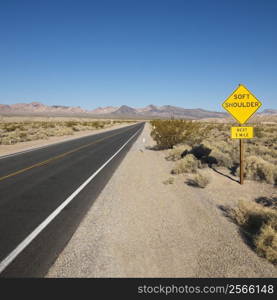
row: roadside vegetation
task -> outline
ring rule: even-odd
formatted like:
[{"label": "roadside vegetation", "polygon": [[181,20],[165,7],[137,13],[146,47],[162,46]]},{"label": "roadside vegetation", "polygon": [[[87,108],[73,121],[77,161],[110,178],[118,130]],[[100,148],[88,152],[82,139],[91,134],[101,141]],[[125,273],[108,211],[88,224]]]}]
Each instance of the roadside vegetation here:
[{"label": "roadside vegetation", "polygon": [[112,120],[92,120],[88,119],[84,120],[76,120],[72,119],[62,120],[44,120],[40,121],[36,120],[12,121],[11,122],[8,118],[0,121],[0,145],[9,145],[18,143],[22,142],[31,141],[42,139],[47,139],[53,136],[61,136],[72,135],[77,132],[82,131],[87,131],[106,128],[114,125],[122,123],[132,122],[134,121]]},{"label": "roadside vegetation", "polygon": [[[232,124],[224,124],[178,120],[151,120],[152,130],[151,135],[157,144],[157,149],[168,149],[166,159],[176,163],[172,169],[172,174],[191,173],[196,173],[197,170],[209,167],[214,168],[226,168],[231,175],[239,175],[239,153],[238,140],[230,139],[230,128]],[[277,124],[254,124],[255,132],[255,138],[247,140],[245,140],[245,179],[260,181],[275,185],[277,184]]]},{"label": "roadside vegetation", "polygon": [[276,265],[277,263],[277,198],[265,198],[264,197],[256,199],[256,202],[243,200],[239,201],[237,207],[229,209],[227,214],[240,228],[241,232],[249,244],[254,248],[258,255],[262,256],[272,263]]},{"label": "roadside vegetation", "polygon": [[[204,169],[222,170],[229,176],[239,176],[239,141],[235,139],[230,139],[230,126],[237,126],[230,123],[215,123],[172,120],[165,121],[161,120],[151,121],[152,130],[151,135],[157,144],[156,148],[165,150],[165,159],[172,162],[172,168],[171,173],[174,177],[179,174],[183,174],[187,184],[194,187],[203,188],[207,187],[211,180]],[[231,206],[226,209],[226,214],[230,218],[239,226],[240,232],[246,241],[256,252],[260,256],[266,258],[270,263],[277,264],[277,197],[261,197],[253,200],[242,200]],[[251,180],[269,184],[272,188],[276,188],[277,182],[277,123],[273,122],[268,122],[264,123],[259,122],[250,125],[254,126],[254,139],[244,140],[245,146],[245,178]]]},{"label": "roadside vegetation", "polygon": [[201,188],[205,188],[210,182],[210,177],[205,174],[201,172],[197,172],[191,180],[190,178],[187,182],[189,185]]},{"label": "roadside vegetation", "polygon": [[201,123],[197,122],[181,120],[151,120],[152,129],[151,136],[156,141],[158,149],[166,149],[171,148],[176,145],[184,143],[188,144],[200,142],[207,132],[208,132],[209,126],[203,126]]}]

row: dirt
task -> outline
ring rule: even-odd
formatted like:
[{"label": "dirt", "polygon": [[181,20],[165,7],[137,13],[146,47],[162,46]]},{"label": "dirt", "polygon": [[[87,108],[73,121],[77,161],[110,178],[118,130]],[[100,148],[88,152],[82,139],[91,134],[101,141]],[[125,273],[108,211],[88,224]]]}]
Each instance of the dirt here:
[{"label": "dirt", "polygon": [[145,129],[124,159],[94,204],[88,212],[70,241],[49,271],[46,277],[277,277],[277,269],[264,259],[259,257],[245,242],[239,233],[237,226],[226,217],[222,208],[228,205],[234,205],[241,197],[252,199],[262,196],[271,196],[275,191],[270,185],[249,181],[242,185],[226,176],[223,170],[214,171],[210,169],[205,171],[210,177],[211,183],[204,189],[187,185],[186,181],[190,176],[179,175],[174,177],[174,184],[163,184],[171,176],[170,172],[173,163],[165,160],[165,152],[149,150],[154,144],[149,134],[151,129],[146,125]]}]

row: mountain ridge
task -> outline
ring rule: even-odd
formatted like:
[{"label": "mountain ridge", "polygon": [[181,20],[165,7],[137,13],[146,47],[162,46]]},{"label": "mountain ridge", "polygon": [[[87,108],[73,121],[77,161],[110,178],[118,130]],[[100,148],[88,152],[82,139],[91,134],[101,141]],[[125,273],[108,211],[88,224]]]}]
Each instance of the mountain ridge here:
[{"label": "mountain ridge", "polygon": [[[159,106],[151,104],[144,107],[136,108],[122,104],[120,107],[114,106],[99,107],[91,110],[84,109],[79,106],[73,106],[55,105],[49,106],[39,102],[31,102],[29,103],[18,103],[9,105],[7,104],[0,104],[0,114],[48,114],[71,115],[78,114],[90,116],[125,117],[138,117],[173,118],[199,119],[206,118],[225,118],[228,114],[224,112],[211,111],[200,108],[191,109],[170,105],[165,105]],[[258,114],[277,114],[277,109],[266,109]]]}]

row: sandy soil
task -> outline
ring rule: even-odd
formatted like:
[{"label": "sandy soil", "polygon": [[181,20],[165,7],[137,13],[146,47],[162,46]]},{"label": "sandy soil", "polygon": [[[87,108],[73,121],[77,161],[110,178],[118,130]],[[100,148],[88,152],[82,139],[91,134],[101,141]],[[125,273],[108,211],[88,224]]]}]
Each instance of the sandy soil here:
[{"label": "sandy soil", "polygon": [[126,124],[115,124],[117,125],[107,127],[103,129],[98,129],[86,131],[77,132],[72,135],[62,136],[56,136],[50,137],[46,140],[38,140],[23,142],[11,145],[0,145],[0,156],[11,154],[18,152],[27,150],[52,144],[57,143],[63,141],[74,139],[94,134],[97,134],[106,131],[119,128],[130,125],[132,125],[128,123],[124,123]]},{"label": "sandy soil", "polygon": [[250,249],[239,234],[237,226],[224,216],[220,206],[232,205],[241,197],[252,199],[261,196],[271,195],[274,191],[269,185],[248,181],[242,186],[228,178],[211,170],[207,170],[210,174],[212,180],[209,186],[204,189],[196,188],[185,184],[187,176],[176,176],[173,184],[166,186],[163,182],[170,177],[172,162],[168,162],[164,159],[165,153],[146,149],[145,146],[152,146],[153,142],[149,135],[149,129],[148,124],[83,220],[81,224],[64,250],[49,271],[47,277],[277,277],[277,269]]}]

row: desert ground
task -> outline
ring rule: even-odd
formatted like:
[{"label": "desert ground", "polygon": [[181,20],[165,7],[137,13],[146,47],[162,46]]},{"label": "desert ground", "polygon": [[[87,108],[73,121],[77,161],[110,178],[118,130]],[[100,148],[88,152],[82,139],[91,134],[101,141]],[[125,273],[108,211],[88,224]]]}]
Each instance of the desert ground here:
[{"label": "desert ground", "polygon": [[[257,116],[251,123],[254,127],[255,137],[245,141],[245,181],[243,185],[238,184],[239,164],[238,140],[230,139],[231,120],[211,119],[200,122],[175,120],[154,120],[146,123],[144,130],[124,159],[85,217],[75,233],[48,273],[46,277],[277,277],[277,247],[277,196],[276,187],[277,181],[276,116]],[[132,124],[132,120],[98,120],[78,118],[2,117],[0,124],[0,155],[5,155],[109,130]]]},{"label": "desert ground", "polygon": [[0,119],[0,156],[10,154],[35,148],[44,146],[63,141],[101,132],[126,126],[131,124],[135,121],[125,120],[104,120],[85,118],[55,117],[14,116],[2,116]]},{"label": "desert ground", "polygon": [[[218,165],[207,166],[207,162],[198,160],[189,153],[182,157],[183,152],[196,148],[191,145],[179,144],[171,149],[159,150],[151,132],[154,126],[147,123],[144,130],[85,217],[70,241],[48,273],[46,277],[276,277],[276,222],[276,187],[274,175],[275,144],[270,144],[276,137],[276,131],[272,130],[271,124],[265,131],[261,129],[256,131],[260,137],[260,141],[254,140],[248,145],[247,152],[252,158],[247,170],[245,183],[240,186],[236,172],[231,165],[233,159],[237,159],[236,149],[238,141],[228,141],[228,128],[214,126],[212,136],[203,140],[206,147],[211,147]],[[260,154],[256,153],[260,147]],[[265,140],[269,143],[266,147]]]}]

